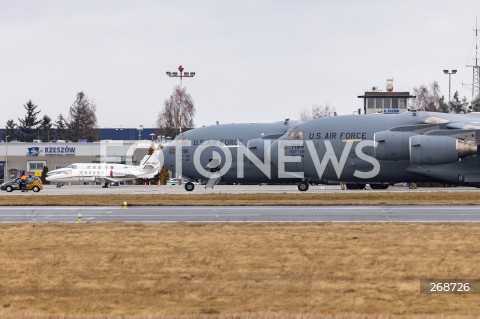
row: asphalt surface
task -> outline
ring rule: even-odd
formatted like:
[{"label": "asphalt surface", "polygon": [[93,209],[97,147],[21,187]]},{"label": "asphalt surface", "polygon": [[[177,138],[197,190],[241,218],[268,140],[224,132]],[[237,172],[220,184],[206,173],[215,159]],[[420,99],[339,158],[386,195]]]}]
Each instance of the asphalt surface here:
[{"label": "asphalt surface", "polygon": [[163,223],[172,222],[480,222],[480,207],[472,206],[323,206],[319,207],[305,206],[286,207],[282,206],[259,206],[235,207],[229,206],[203,207],[199,206],[189,207],[137,207],[0,207],[0,222],[6,223],[21,222],[59,222],[76,223],[80,214],[82,222],[159,222]]},{"label": "asphalt surface", "polygon": [[[295,185],[218,185],[211,189],[207,189],[202,185],[196,185],[195,190],[191,192],[186,192],[183,185],[127,185],[115,186],[103,188],[99,185],[75,185],[69,186],[68,184],[58,189],[55,185],[44,185],[44,189],[38,193],[30,191],[23,193],[19,191],[14,191],[10,193],[0,190],[0,194],[5,196],[18,195],[31,196],[54,195],[80,195],[117,194],[199,194],[228,193],[232,194],[243,193],[247,194],[256,193],[300,193]],[[340,185],[317,185],[310,187],[307,193],[313,193],[362,192],[388,193],[407,192],[425,193],[434,191],[437,192],[448,192],[467,191],[478,192],[478,188],[466,187],[444,188],[419,188],[414,190],[399,185],[389,187],[387,190],[373,190],[368,188],[365,190],[341,190]]]}]

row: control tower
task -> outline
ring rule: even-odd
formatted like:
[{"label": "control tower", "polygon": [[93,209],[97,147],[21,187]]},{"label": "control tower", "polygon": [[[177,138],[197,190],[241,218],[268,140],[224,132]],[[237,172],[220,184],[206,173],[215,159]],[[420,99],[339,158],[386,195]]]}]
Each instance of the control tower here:
[{"label": "control tower", "polygon": [[407,102],[409,98],[415,98],[415,96],[411,96],[409,92],[393,92],[393,79],[387,79],[386,91],[385,92],[378,89],[378,87],[372,87],[372,90],[364,93],[365,94],[357,97],[364,99],[364,114],[372,114],[376,113],[391,114],[398,114],[404,112],[408,110],[407,106]]}]

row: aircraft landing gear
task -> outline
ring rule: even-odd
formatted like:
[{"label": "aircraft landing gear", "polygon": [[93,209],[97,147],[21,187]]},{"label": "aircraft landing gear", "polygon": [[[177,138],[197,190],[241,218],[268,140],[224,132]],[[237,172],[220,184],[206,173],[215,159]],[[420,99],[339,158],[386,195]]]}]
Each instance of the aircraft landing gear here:
[{"label": "aircraft landing gear", "polygon": [[309,185],[308,182],[304,181],[302,181],[297,184],[297,186],[298,190],[303,192],[308,190],[309,189]]},{"label": "aircraft landing gear", "polygon": [[389,187],[389,184],[370,184],[371,189],[375,190],[379,190],[386,189]]},{"label": "aircraft landing gear", "polygon": [[105,182],[105,184],[101,187],[104,188],[108,188],[109,182]]},{"label": "aircraft landing gear", "polygon": [[355,190],[359,189],[361,190],[365,189],[366,185],[367,184],[355,183],[346,183],[346,188],[349,190]]},{"label": "aircraft landing gear", "polygon": [[194,185],[192,182],[186,182],[184,186],[185,190],[191,192],[189,191],[193,191],[195,186]]}]

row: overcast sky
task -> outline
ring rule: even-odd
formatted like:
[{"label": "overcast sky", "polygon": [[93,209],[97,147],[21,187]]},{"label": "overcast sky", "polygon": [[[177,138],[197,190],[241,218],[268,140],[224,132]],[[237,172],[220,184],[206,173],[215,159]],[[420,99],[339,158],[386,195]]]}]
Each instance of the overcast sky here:
[{"label": "overcast sky", "polygon": [[23,105],[30,99],[46,114],[55,120],[60,113],[66,115],[78,92],[83,91],[96,102],[98,123],[102,127],[123,127],[153,126],[164,103],[180,80],[166,77],[165,71],[175,71],[181,63],[187,71],[196,71],[196,76],[183,81],[195,102],[197,110],[196,126],[236,122],[269,122],[297,117],[306,106],[329,103],[340,114],[351,114],[364,104],[357,96],[374,85],[384,89],[386,78],[394,78],[395,91],[408,91],[419,85],[438,81],[443,94],[448,98],[448,76],[443,74],[442,69],[458,69],[458,73],[452,77],[452,95],[456,89],[470,100],[471,94],[461,83],[472,83],[472,69],[464,66],[473,63],[473,51],[475,19],[480,13],[480,1],[388,1],[250,0],[234,1],[224,0],[184,1],[140,0],[22,1],[0,0],[0,126],[4,127],[8,118],[17,121],[26,114]]}]

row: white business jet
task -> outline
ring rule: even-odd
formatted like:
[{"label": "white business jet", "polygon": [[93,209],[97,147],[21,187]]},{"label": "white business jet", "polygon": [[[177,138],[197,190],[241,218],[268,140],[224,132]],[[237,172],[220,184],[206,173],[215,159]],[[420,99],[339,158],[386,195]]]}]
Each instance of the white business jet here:
[{"label": "white business jet", "polygon": [[159,172],[160,164],[158,157],[158,151],[156,151],[151,155],[147,155],[142,159],[141,164],[137,166],[114,163],[74,163],[62,168],[50,171],[47,174],[46,180],[52,182],[60,183],[57,186],[65,182],[99,182],[104,183],[104,187],[108,187],[109,182],[118,182],[142,178],[147,179],[153,178]]}]

